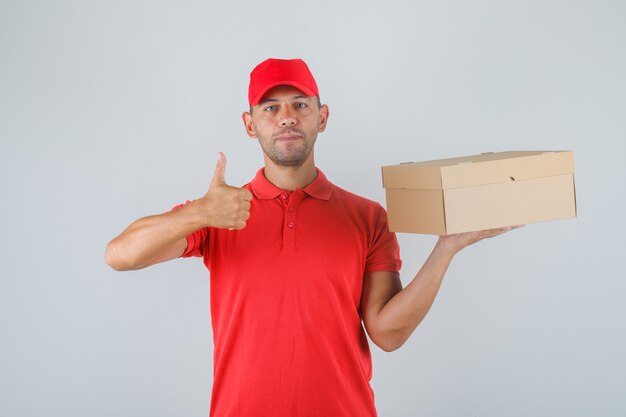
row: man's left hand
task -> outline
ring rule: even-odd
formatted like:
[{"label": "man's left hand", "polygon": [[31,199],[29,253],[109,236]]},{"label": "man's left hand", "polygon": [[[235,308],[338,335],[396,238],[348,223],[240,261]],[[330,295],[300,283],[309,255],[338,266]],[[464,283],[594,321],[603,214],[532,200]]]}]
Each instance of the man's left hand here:
[{"label": "man's left hand", "polygon": [[439,237],[438,245],[442,245],[456,253],[466,247],[485,239],[494,237],[509,231],[523,227],[522,225],[516,226],[492,229],[470,232],[441,236]]}]

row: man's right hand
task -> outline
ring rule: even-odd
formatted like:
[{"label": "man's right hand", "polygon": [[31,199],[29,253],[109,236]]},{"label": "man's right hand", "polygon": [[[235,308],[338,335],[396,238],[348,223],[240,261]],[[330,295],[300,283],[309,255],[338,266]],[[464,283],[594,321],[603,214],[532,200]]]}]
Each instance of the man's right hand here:
[{"label": "man's right hand", "polygon": [[134,270],[179,257],[183,254],[187,245],[186,236],[204,227],[212,227],[234,229],[244,229],[248,218],[252,195],[248,190],[227,185],[225,181],[226,158],[220,153],[215,172],[208,191],[205,196],[177,210],[173,210],[162,214],[144,217],[135,221],[107,245],[105,256],[106,262],[116,270]]},{"label": "man's right hand", "polygon": [[237,230],[243,229],[246,225],[246,221],[250,216],[250,203],[252,199],[252,195],[247,189],[230,186],[225,182],[226,158],[224,154],[220,151],[215,171],[208,191],[202,199],[197,200],[198,206],[206,220],[207,226]]}]

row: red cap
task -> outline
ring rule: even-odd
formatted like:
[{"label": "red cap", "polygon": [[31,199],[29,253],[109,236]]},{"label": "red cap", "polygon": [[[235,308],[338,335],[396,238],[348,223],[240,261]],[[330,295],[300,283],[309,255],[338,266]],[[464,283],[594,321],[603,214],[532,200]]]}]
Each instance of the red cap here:
[{"label": "red cap", "polygon": [[292,86],[302,91],[308,96],[319,96],[318,88],[314,78],[305,62],[301,59],[290,59],[290,60],[270,58],[257,65],[250,74],[250,80],[248,96],[250,105],[253,106],[257,105],[265,93],[270,89],[279,85],[287,85]]}]

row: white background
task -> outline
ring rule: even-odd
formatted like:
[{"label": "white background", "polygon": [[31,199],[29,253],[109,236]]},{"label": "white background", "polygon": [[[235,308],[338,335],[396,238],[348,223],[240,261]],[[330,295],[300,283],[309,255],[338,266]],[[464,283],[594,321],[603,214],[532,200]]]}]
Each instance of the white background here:
[{"label": "white background", "polygon": [[[137,217],[166,211],[179,202],[203,196],[212,175],[218,150],[228,155],[227,181],[237,186],[247,182],[263,162],[258,144],[246,137],[239,115],[247,108],[247,76],[254,65],[268,57],[304,57],[316,76],[323,100],[332,109],[328,130],[317,139],[317,165],[338,185],[384,204],[380,165],[466,155],[488,151],[574,149],[579,218],[532,225],[465,250],[454,259],[432,311],[405,346],[389,355],[373,346],[374,376],[372,383],[380,416],[626,416],[626,269],[624,265],[626,113],[626,7],[624,1],[318,1],[314,2],[264,1],[0,1],[0,13],[0,416],[39,416],[205,416],[208,410],[212,377],[212,348],[208,299],[208,274],[200,260],[178,260],[139,272],[116,273],[102,261],[106,243]],[[407,284],[431,250],[435,237],[402,234],[403,282]]]}]

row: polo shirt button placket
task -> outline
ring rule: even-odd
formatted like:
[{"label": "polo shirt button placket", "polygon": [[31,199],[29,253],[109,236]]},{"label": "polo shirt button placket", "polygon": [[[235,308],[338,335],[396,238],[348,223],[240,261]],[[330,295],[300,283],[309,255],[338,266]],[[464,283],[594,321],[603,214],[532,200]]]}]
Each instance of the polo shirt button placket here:
[{"label": "polo shirt button placket", "polygon": [[[286,226],[284,234],[284,247],[293,249],[295,242],[295,208],[291,206],[288,206],[286,211],[285,218],[285,224]],[[290,205],[293,201],[289,203]]]},{"label": "polo shirt button placket", "polygon": [[283,248],[288,249],[295,249],[295,234],[297,222],[296,220],[297,212],[297,207],[301,202],[305,195],[301,190],[297,190],[290,195],[288,194],[282,194],[280,197],[285,205],[284,233],[283,236]]}]

